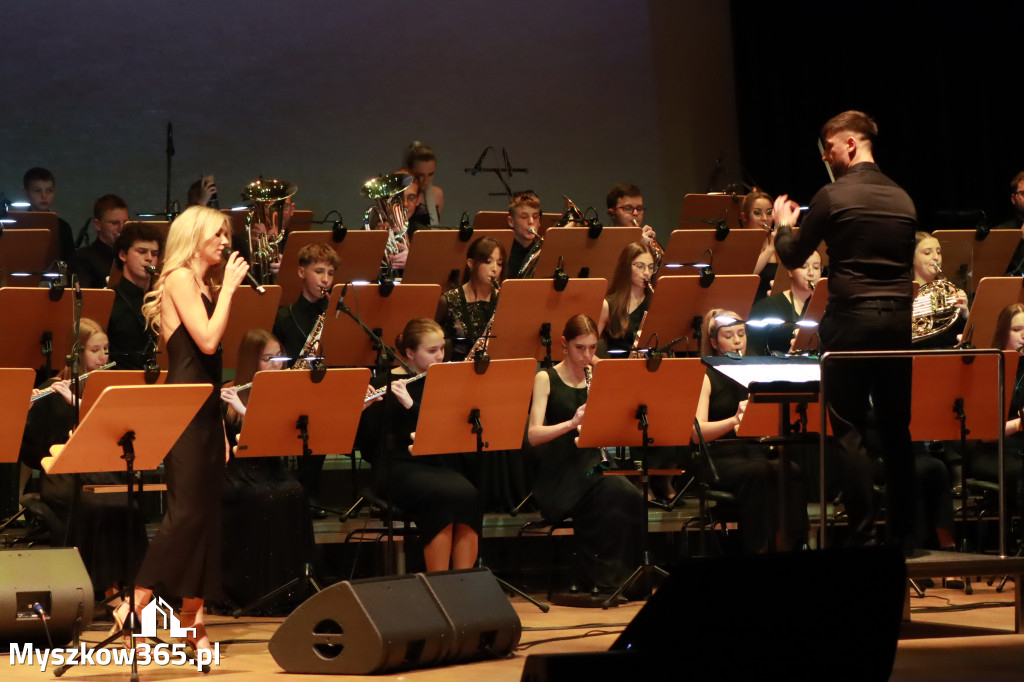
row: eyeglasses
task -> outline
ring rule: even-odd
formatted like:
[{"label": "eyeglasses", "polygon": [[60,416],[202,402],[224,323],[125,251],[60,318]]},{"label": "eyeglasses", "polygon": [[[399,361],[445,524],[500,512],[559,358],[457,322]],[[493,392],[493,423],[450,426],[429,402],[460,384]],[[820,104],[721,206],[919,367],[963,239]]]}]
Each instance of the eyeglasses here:
[{"label": "eyeglasses", "polygon": [[632,263],[632,267],[639,272],[649,271],[653,274],[657,272],[658,268],[654,263],[649,263],[639,262]]},{"label": "eyeglasses", "polygon": [[615,210],[621,211],[627,214],[631,214],[636,213],[641,214],[645,212],[645,207],[642,205],[637,206],[627,205],[623,205],[621,206],[617,206]]},{"label": "eyeglasses", "polygon": [[270,354],[266,355],[261,355],[259,359],[264,364],[272,362],[278,362],[286,360],[288,358],[284,358],[279,354]]},{"label": "eyeglasses", "polygon": [[773,212],[772,207],[767,209],[753,209],[752,213],[754,216],[759,218],[767,216],[772,216]]}]

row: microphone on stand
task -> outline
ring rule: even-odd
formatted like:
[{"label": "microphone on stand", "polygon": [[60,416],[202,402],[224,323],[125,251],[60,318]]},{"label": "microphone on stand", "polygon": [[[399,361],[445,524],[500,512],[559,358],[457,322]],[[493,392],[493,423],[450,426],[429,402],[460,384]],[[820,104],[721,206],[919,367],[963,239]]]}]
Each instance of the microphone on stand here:
[{"label": "microphone on stand", "polygon": [[[246,278],[254,289],[261,295],[266,293],[265,289],[252,275],[251,271],[246,271]],[[225,262],[230,258],[232,251],[230,247],[226,246],[222,249],[221,256]]]},{"label": "microphone on stand", "polygon": [[336,309],[335,319],[337,319],[342,311],[345,309],[345,305],[344,301],[347,290],[349,286],[349,282],[345,282],[342,288],[341,294]]}]

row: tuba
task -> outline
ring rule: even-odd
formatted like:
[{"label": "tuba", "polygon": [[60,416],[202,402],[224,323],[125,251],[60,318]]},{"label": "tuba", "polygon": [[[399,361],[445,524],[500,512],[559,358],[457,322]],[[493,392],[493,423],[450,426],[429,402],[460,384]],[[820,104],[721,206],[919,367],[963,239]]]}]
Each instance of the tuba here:
[{"label": "tuba", "polygon": [[913,302],[912,311],[912,343],[933,337],[945,331],[958,320],[962,311],[957,305],[958,287],[943,276],[939,265],[937,261],[930,266],[936,271],[936,280],[921,286]]},{"label": "tuba", "polygon": [[[270,265],[280,257],[281,244],[285,237],[283,222],[283,212],[286,200],[297,192],[297,185],[289,182],[274,179],[265,181],[261,175],[257,180],[246,186],[242,192],[242,197],[253,202],[253,208],[249,211],[246,221],[246,233],[250,251],[250,264],[255,278],[262,284],[270,284],[272,279]],[[254,234],[253,230],[256,224],[263,225],[263,231]]]},{"label": "tuba", "polygon": [[404,190],[412,183],[413,177],[407,173],[402,172],[380,176],[370,180],[363,185],[361,192],[363,196],[376,202],[364,213],[364,229],[371,229],[371,217],[377,216],[377,229],[388,229],[388,238],[385,250],[385,259],[399,251],[401,242],[405,239],[408,228],[408,219],[403,198]]}]

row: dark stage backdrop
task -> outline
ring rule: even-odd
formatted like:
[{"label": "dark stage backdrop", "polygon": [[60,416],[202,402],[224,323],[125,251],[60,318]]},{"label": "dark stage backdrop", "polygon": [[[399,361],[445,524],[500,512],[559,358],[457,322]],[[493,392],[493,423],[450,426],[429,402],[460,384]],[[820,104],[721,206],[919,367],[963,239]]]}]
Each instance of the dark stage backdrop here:
[{"label": "dark stage backdrop", "polygon": [[910,192],[918,207],[923,229],[940,226],[939,211],[983,209],[990,225],[1010,217],[1009,180],[1024,167],[1022,47],[1024,4],[1018,2],[930,3],[919,2],[793,3],[736,2],[732,6],[741,150],[746,173],[771,193],[788,192],[804,204],[828,178],[815,145],[819,128],[830,116],[847,109],[860,109],[874,116],[881,130],[875,156],[884,171]]},{"label": "dark stage backdrop", "polygon": [[505,208],[506,198],[488,196],[503,189],[494,176],[464,174],[486,146],[507,147],[512,163],[531,172],[513,179],[514,188],[538,191],[546,211],[561,211],[563,192],[581,206],[603,206],[606,190],[617,181],[630,181],[643,187],[650,220],[664,235],[675,225],[684,193],[703,190],[716,158],[736,169],[738,158],[729,3],[700,0],[563,0],[410,2],[314,0],[270,4],[239,0],[152,2],[56,0],[43,9],[28,2],[5,5],[0,26],[4,97],[0,142],[0,191],[20,197],[22,172],[35,164],[50,168],[58,176],[55,209],[77,229],[89,215],[94,198],[110,191],[124,196],[134,213],[164,209],[166,124],[175,124],[172,196],[184,204],[187,186],[202,173],[216,173],[222,207],[237,204],[242,187],[260,174],[298,183],[297,205],[320,215],[339,208],[349,226],[357,228],[366,205],[358,190],[369,177],[397,169],[406,145],[414,139],[432,145],[439,157],[436,181],[447,193],[445,220],[454,225],[462,211]]}]

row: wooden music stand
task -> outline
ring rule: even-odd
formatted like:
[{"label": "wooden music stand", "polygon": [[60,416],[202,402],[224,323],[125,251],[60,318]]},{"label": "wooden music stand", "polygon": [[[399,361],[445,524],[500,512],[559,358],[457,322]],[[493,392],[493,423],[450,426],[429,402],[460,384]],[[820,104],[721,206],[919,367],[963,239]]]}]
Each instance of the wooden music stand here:
[{"label": "wooden music stand", "polygon": [[0,286],[14,286],[26,288],[33,288],[38,286],[42,279],[40,275],[53,260],[49,258],[51,233],[41,229],[20,229],[7,226],[0,235]]},{"label": "wooden music stand", "polygon": [[[0,336],[5,342],[5,352],[0,355],[0,367],[59,368],[64,367],[64,359],[70,350],[69,339],[73,318],[74,291],[66,290],[58,301],[51,301],[47,289],[10,287],[0,289],[0,310],[5,312],[0,317]],[[113,290],[95,289],[83,289],[82,317],[102,322],[109,320],[114,297]],[[49,334],[49,347],[53,350],[47,355],[44,351],[44,337]]]},{"label": "wooden music stand", "polygon": [[542,279],[554,275],[561,259],[564,263],[562,270],[571,277],[586,278],[604,278],[610,280],[614,275],[615,268],[620,252],[630,243],[641,240],[641,228],[633,227],[604,227],[597,238],[591,238],[587,227],[566,227],[552,230],[546,234],[535,271],[534,278]]},{"label": "wooden music stand", "polygon": [[19,460],[20,445],[22,440],[28,411],[30,407],[30,397],[35,379],[35,371],[27,368],[0,369],[0,413],[3,417],[0,421],[0,463],[13,463]]},{"label": "wooden music stand", "polygon": [[9,211],[8,217],[15,220],[15,229],[46,230],[50,233],[46,241],[46,249],[44,265],[49,264],[57,260],[60,256],[59,219],[56,213],[52,212],[20,211]]},{"label": "wooden music stand", "polygon": [[829,298],[828,285],[828,278],[824,278],[818,281],[812,294],[805,306],[805,312],[801,320],[802,324],[797,327],[797,333],[793,345],[794,352],[803,352],[813,347],[820,351],[820,344],[817,340],[818,336],[817,324],[809,323],[819,323],[824,315]]},{"label": "wooden music stand", "polygon": [[[959,419],[952,408],[955,400],[962,400],[965,411],[974,416],[970,425],[971,439],[996,440],[1003,429],[1005,417],[996,419],[998,392],[994,386],[998,360],[997,355],[984,355],[970,356],[970,364],[954,354],[941,355],[914,357],[912,381],[913,409],[910,427],[912,441],[958,441],[961,437]],[[1004,406],[1009,406],[1020,355],[1015,351],[1003,351],[1004,363]]]},{"label": "wooden music stand", "polygon": [[679,225],[679,229],[706,229],[710,226],[714,226],[724,220],[724,226],[730,228],[740,228],[740,214],[745,195],[723,194],[686,194],[684,198]]},{"label": "wooden music stand", "polygon": [[1009,261],[1021,239],[1019,230],[993,230],[981,241],[976,240],[977,230],[970,230],[937,230],[931,235],[939,240],[942,250],[943,271],[945,276],[955,282],[962,280],[966,289],[974,292],[983,278],[1001,276],[1006,272]]},{"label": "wooden music stand", "polygon": [[995,331],[999,314],[1004,307],[1014,303],[1024,303],[1024,277],[985,277],[978,285],[974,299],[968,315],[962,338],[966,342],[977,348],[995,348]]},{"label": "wooden music stand", "polygon": [[[698,358],[663,359],[651,370],[646,359],[601,360],[595,367],[578,440],[578,447],[631,446],[640,450],[642,466],[641,482],[644,499],[648,497],[649,487],[648,451],[650,446],[676,446],[689,444],[705,369]],[[630,576],[602,605],[607,608],[639,579],[652,573],[668,576],[667,572],[654,564],[649,549],[648,517],[645,511],[641,534],[642,562]]]},{"label": "wooden music stand", "polygon": [[[686,342],[685,350],[700,353],[699,339],[702,333],[701,327],[704,315],[712,308],[720,308],[733,311],[744,319],[748,318],[759,281],[757,274],[716,276],[710,287],[702,288],[699,283],[701,277],[692,275],[660,277],[645,321],[640,344],[663,345],[681,336]],[[657,344],[648,344],[653,334],[657,334]]]},{"label": "wooden music stand", "polygon": [[[120,370],[112,369],[92,373],[85,381],[80,410],[80,414],[83,418],[91,409],[99,397],[106,388],[112,386],[136,386],[153,385],[146,382],[145,370]],[[167,370],[161,370],[154,384],[161,385],[166,383]]]},{"label": "wooden music stand", "polygon": [[[67,443],[51,446],[51,456],[42,458],[43,469],[49,474],[72,474],[124,470],[126,474],[127,504],[129,509],[134,508],[134,471],[151,471],[158,466],[194,417],[211,392],[212,386],[208,384],[176,384],[160,386],[120,386],[107,388],[96,402],[95,408],[84,418]],[[93,648],[99,649],[122,637],[133,637],[132,618],[127,618],[123,626]],[[135,613],[134,580],[133,575],[125,586],[129,602],[129,613]],[[135,550],[132,533],[128,533],[128,565],[134,564]],[[138,680],[137,657],[132,657],[132,679]],[[72,663],[55,669],[54,674],[60,678]]]},{"label": "wooden music stand", "polygon": [[[502,211],[478,211],[475,216],[473,222],[473,227],[481,229],[510,229],[508,222],[509,214],[507,210]],[[553,226],[561,218],[561,214],[557,213],[542,213],[540,217],[540,224],[538,228],[538,234],[543,236],[549,228]]]},{"label": "wooden music stand", "polygon": [[479,452],[486,450],[519,450],[522,446],[536,369],[536,361],[525,359],[491,360],[484,374],[476,374],[473,362],[439,363],[430,366],[425,382],[423,398],[411,453],[415,455]]},{"label": "wooden music stand", "polygon": [[513,241],[513,231],[508,229],[482,230],[471,228],[467,230],[421,230],[416,233],[415,248],[411,249],[403,273],[402,282],[406,284],[438,284],[445,290],[454,288],[462,282],[462,275],[466,265],[468,248],[477,238],[490,237],[502,244],[507,257]]},{"label": "wooden music stand", "polygon": [[255,376],[236,452],[236,457],[301,456],[351,452],[370,376],[370,370],[363,368],[327,369],[321,381],[312,381],[310,372],[301,370],[258,371]]},{"label": "wooden music stand", "polygon": [[552,338],[557,342],[566,321],[578,314],[586,314],[596,321],[599,317],[607,285],[605,279],[569,279],[563,291],[558,292],[552,279],[505,280],[495,312],[492,338],[488,341],[488,351],[492,358],[532,358],[538,361],[551,359]]},{"label": "wooden music stand", "polygon": [[[384,342],[390,344],[410,319],[423,317],[434,319],[442,289],[437,284],[397,284],[388,296],[381,295],[380,284],[353,284],[348,286],[345,302],[362,320],[368,328],[381,330],[379,334]],[[353,320],[343,313],[337,313],[338,303],[346,286],[336,285],[330,297],[321,342],[325,364],[336,367],[341,366],[368,367],[376,363],[377,351],[370,340]]]},{"label": "wooden music stand", "polygon": [[282,257],[282,265],[276,282],[282,289],[281,301],[286,306],[298,299],[302,289],[302,283],[297,274],[298,268],[298,252],[307,244],[322,243],[334,249],[341,261],[340,267],[336,269],[334,281],[339,283],[348,282],[377,282],[387,239],[387,232],[383,230],[348,230],[343,241],[334,243],[331,231],[317,230],[313,231],[301,231],[289,234]]},{"label": "wooden music stand", "polygon": [[276,315],[281,302],[282,287],[275,285],[264,285],[265,294],[261,294],[247,284],[243,284],[236,291],[233,297],[229,320],[222,339],[222,363],[224,369],[234,369],[237,364],[239,343],[248,331],[254,329],[272,330]]},{"label": "wooden music stand", "polygon": [[716,231],[712,229],[677,229],[671,233],[665,256],[662,261],[662,273],[674,275],[690,274],[684,270],[677,270],[678,264],[700,262],[707,262],[706,250],[712,253],[711,265],[717,274],[752,274],[759,254],[767,234],[763,230],[753,229],[735,229],[730,231],[724,240],[719,241],[715,239]]}]

